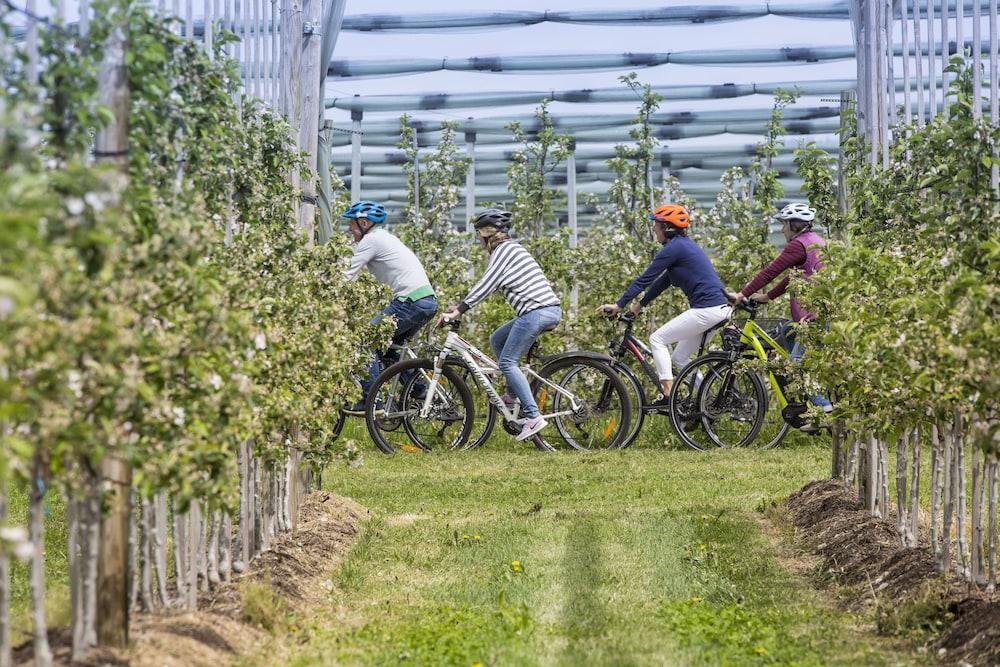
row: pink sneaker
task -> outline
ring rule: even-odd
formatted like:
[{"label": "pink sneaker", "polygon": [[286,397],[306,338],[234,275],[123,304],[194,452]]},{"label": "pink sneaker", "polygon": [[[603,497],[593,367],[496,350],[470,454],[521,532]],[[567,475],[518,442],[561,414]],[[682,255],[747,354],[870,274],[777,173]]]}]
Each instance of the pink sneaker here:
[{"label": "pink sneaker", "polygon": [[535,435],[547,426],[547,422],[543,417],[539,416],[538,417],[527,419],[524,423],[520,434],[516,436],[516,441],[523,441]]}]

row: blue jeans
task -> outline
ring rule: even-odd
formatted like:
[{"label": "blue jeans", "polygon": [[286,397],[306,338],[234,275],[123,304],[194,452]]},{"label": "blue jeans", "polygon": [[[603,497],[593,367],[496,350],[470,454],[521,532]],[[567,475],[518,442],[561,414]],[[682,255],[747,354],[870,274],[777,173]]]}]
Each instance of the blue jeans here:
[{"label": "blue jeans", "polygon": [[[392,345],[402,345],[425,324],[431,320],[438,311],[438,302],[434,296],[428,296],[415,301],[399,298],[395,299],[378,315],[372,320],[373,324],[378,323],[386,316],[394,316],[397,322],[395,331],[392,338]],[[377,351],[373,354],[369,368],[369,375],[367,379],[362,381],[363,396],[367,396],[377,377],[383,369],[399,360],[399,353],[395,350],[390,350],[386,352]]]},{"label": "blue jeans", "polygon": [[519,399],[523,416],[527,418],[533,418],[539,415],[538,407],[532,395],[528,381],[519,366],[519,362],[526,354],[541,333],[556,326],[561,319],[562,312],[559,306],[550,306],[533,310],[506,323],[493,332],[490,338],[490,343],[500,369],[506,378],[509,391]]},{"label": "blue jeans", "polygon": [[[791,322],[785,327],[785,340],[789,350],[791,359],[797,362],[802,360],[806,351],[804,347],[796,338],[796,332]],[[832,405],[828,399],[821,395],[808,396],[811,403],[828,411],[832,409]]]}]

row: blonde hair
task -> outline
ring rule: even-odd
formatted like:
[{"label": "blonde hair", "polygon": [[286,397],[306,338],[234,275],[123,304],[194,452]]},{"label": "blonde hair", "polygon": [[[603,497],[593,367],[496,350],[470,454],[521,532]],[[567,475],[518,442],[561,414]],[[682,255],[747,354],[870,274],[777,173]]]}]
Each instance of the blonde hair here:
[{"label": "blonde hair", "polygon": [[510,239],[510,237],[506,232],[499,230],[497,227],[491,226],[482,227],[480,231],[492,229],[494,233],[485,237],[480,234],[480,239],[484,239],[486,242],[486,248],[490,254],[503,242]]}]

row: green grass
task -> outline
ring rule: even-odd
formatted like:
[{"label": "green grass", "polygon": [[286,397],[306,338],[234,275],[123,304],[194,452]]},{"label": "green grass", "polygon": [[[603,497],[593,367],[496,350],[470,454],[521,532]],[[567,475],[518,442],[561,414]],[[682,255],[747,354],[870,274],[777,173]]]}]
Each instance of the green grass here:
[{"label": "green grass", "polygon": [[307,621],[289,641],[291,665],[361,664],[544,665],[748,665],[913,664],[914,657],[862,630],[858,619],[838,610],[779,562],[776,545],[765,536],[757,509],[827,472],[828,449],[820,444],[801,444],[769,452],[718,452],[707,454],[651,447],[619,452],[545,455],[501,441],[479,451],[385,457],[368,448],[362,468],[330,468],[323,477],[327,489],[356,499],[375,513],[362,539],[336,573],[328,610]]},{"label": "green grass", "polygon": [[[67,625],[70,620],[68,578],[67,533],[64,503],[58,493],[51,493],[46,496],[44,508],[46,533],[45,540],[46,610],[49,627]],[[32,630],[30,611],[30,582],[28,564],[13,560],[11,570],[11,606],[12,638],[15,643],[28,639]],[[15,487],[10,489],[8,500],[8,525],[28,527],[29,500],[26,487]]]}]

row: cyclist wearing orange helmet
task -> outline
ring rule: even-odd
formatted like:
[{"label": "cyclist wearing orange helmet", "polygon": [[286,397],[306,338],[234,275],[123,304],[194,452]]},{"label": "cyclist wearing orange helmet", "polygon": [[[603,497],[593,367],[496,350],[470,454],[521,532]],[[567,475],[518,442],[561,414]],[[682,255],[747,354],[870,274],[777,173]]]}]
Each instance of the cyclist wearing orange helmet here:
[{"label": "cyclist wearing orange helmet", "polygon": [[[664,246],[642,274],[631,283],[617,303],[603,305],[598,310],[609,317],[615,315],[645,289],[645,295],[630,308],[636,314],[671,285],[679,287],[687,297],[690,308],[672,319],[652,334],[650,341],[663,395],[650,405],[666,409],[673,383],[673,362],[681,367],[687,363],[700,344],[703,333],[729,317],[733,311],[727,302],[722,282],[704,251],[686,235],[691,216],[685,207],[674,204],[666,204],[656,208],[650,217],[656,239]],[[672,360],[670,346],[676,343]]]}]

